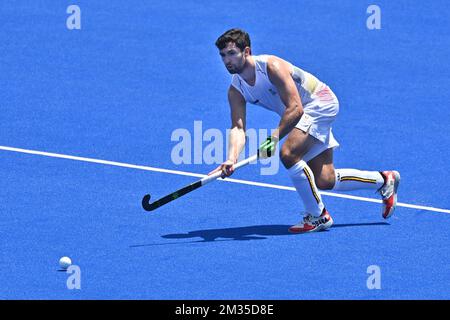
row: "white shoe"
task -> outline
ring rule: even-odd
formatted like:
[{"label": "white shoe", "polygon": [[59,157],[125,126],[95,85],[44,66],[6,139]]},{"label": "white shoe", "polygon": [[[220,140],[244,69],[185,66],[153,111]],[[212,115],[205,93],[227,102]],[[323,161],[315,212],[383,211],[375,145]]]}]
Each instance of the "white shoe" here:
[{"label": "white shoe", "polygon": [[400,176],[399,172],[395,171],[385,171],[381,173],[385,179],[385,183],[379,190],[382,197],[383,204],[382,209],[382,214],[383,218],[387,219],[393,214],[396,207],[397,201],[397,192],[400,180]]},{"label": "white shoe", "polygon": [[324,208],[321,215],[318,218],[310,214],[306,214],[301,222],[289,228],[289,232],[294,233],[299,233],[312,232],[324,230],[329,228],[333,225],[333,220],[328,211]]}]

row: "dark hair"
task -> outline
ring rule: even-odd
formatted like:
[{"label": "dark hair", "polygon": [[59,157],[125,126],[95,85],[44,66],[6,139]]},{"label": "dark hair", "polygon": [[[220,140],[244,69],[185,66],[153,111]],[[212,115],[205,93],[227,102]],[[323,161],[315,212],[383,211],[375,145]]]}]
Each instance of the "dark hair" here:
[{"label": "dark hair", "polygon": [[226,45],[230,42],[231,42],[235,43],[238,48],[242,51],[244,51],[245,47],[250,47],[250,38],[248,34],[248,33],[241,29],[235,28],[234,28],[227,31],[218,38],[215,44],[218,49],[221,50],[226,47]]}]

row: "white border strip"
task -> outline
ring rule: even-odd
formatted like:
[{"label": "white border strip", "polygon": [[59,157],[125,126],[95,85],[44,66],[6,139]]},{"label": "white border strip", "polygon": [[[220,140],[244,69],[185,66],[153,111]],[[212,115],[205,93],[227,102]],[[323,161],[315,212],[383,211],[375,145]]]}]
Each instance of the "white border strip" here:
[{"label": "white border strip", "polygon": [[[75,156],[32,150],[10,147],[4,146],[0,146],[0,150],[51,157],[101,164],[122,167],[141,170],[180,175],[201,178],[205,177],[207,175],[175,170],[164,169],[153,167],[137,165],[105,160]],[[295,188],[291,187],[251,181],[228,178],[224,179],[219,179],[219,181],[223,181],[255,186],[282,190],[295,191]],[[320,193],[323,195],[367,202],[381,203],[381,200],[356,196],[321,191]],[[416,205],[398,202],[396,206],[414,209],[431,211],[435,212],[450,213],[450,210],[426,206]]]}]

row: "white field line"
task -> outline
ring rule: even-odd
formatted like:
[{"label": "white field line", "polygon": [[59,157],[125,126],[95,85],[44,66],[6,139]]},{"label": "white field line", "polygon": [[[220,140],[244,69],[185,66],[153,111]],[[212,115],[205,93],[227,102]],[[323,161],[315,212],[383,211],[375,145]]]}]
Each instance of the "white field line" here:
[{"label": "white field line", "polygon": [[[201,178],[205,177],[207,175],[182,171],[165,169],[159,168],[118,162],[98,159],[75,156],[40,151],[17,148],[5,146],[0,146],[0,150],[50,157],[66,159],[78,161],[94,163],[108,165],[128,168],[140,170],[172,174],[187,176]],[[279,185],[237,179],[227,178],[225,179],[217,179],[221,181],[249,185],[282,190],[295,191],[296,188]],[[349,195],[329,192],[320,191],[322,195],[328,196],[368,202],[381,203],[381,200],[377,199]],[[423,210],[446,213],[450,213],[450,210],[426,206],[417,205],[398,202],[396,206],[414,209]]]}]

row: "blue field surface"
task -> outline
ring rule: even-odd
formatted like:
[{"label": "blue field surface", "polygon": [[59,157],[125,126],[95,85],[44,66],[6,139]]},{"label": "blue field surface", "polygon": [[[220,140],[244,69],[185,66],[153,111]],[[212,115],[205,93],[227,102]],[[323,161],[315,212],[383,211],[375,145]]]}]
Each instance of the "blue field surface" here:
[{"label": "blue field surface", "polygon": [[[446,177],[450,155],[450,89],[450,17],[444,0],[423,1],[375,1],[381,10],[381,30],[370,30],[365,26],[371,1],[226,1],[86,1],[17,0],[0,2],[0,125],[0,299],[288,299],[450,299],[450,211],[449,182]],[[368,201],[379,197],[370,190],[351,193],[364,199],[341,198],[334,194],[322,196],[336,224],[327,231],[293,236],[286,229],[301,220],[302,203],[295,191],[282,189],[292,184],[280,162],[276,175],[262,175],[261,170],[269,164],[252,164],[236,172],[232,178],[248,184],[219,180],[149,213],[141,208],[142,196],[151,192],[153,201],[199,179],[191,174],[206,174],[218,165],[202,160],[195,164],[195,144],[203,150],[212,144],[202,135],[213,128],[225,137],[231,122],[226,92],[231,81],[214,44],[218,36],[232,27],[244,28],[251,36],[253,54],[275,54],[310,72],[330,86],[340,100],[340,112],[332,130],[340,144],[334,155],[335,167],[374,170],[398,170],[403,178],[399,190],[400,206],[388,221],[381,217],[381,204]],[[276,127],[279,117],[253,105],[247,105],[247,127],[258,132]],[[182,129],[191,135],[190,164],[173,162],[173,151],[178,142],[172,135]],[[80,289],[67,288],[69,274],[59,269],[58,260],[68,255],[81,272]],[[81,30],[67,29],[68,7],[75,4],[81,9]],[[381,288],[369,290],[370,266],[379,268]]]}]

